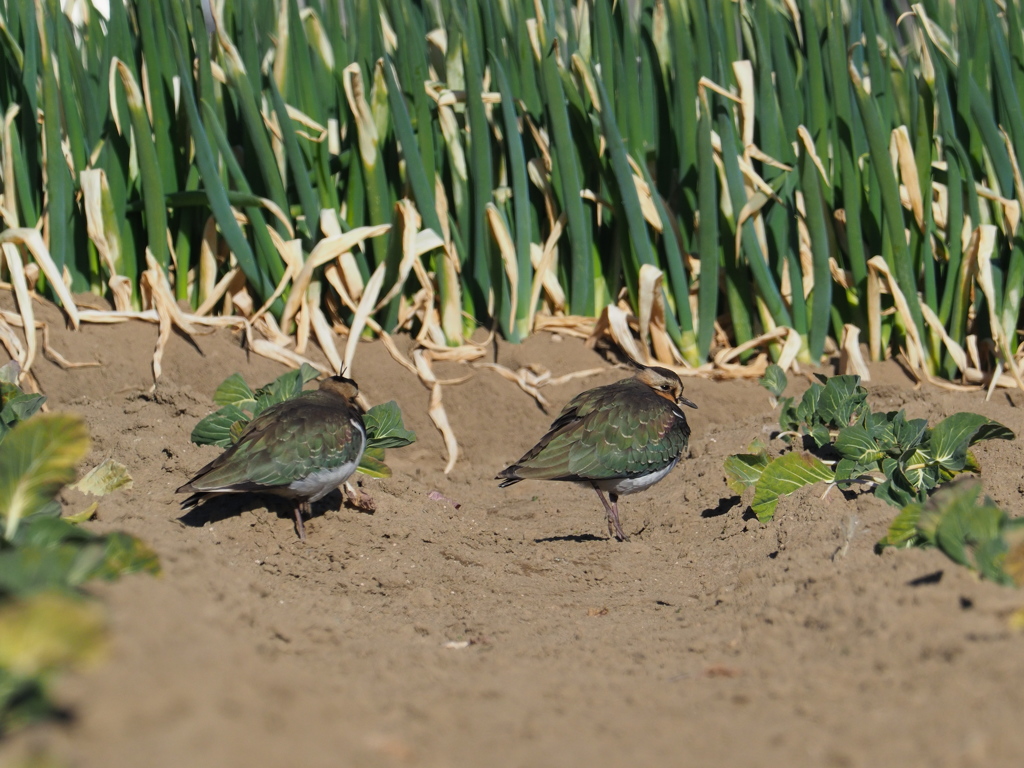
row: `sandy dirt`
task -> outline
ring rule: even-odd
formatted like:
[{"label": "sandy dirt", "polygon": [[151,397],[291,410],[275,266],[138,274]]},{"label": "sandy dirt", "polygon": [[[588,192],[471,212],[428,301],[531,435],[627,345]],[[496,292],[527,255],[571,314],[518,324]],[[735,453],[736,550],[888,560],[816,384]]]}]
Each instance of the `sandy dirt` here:
[{"label": "sandy dirt", "polygon": [[[596,494],[564,483],[525,482],[500,490],[492,477],[534,443],[563,404],[578,391],[628,375],[577,340],[539,336],[520,346],[497,344],[496,361],[512,368],[535,362],[557,375],[599,366],[603,373],[543,390],[555,410],[547,414],[515,385],[484,369],[443,393],[462,456],[446,477],[443,443],[427,417],[428,392],[376,342],[360,347],[353,374],[372,403],[396,398],[419,442],[388,454],[393,478],[361,481],[378,506],[372,515],[344,506],[336,493],[316,505],[306,544],[297,540],[288,508],[262,497],[221,500],[183,518],[173,491],[218,451],[188,441],[193,424],[211,411],[215,387],[233,371],[259,386],[285,370],[263,358],[249,357],[228,331],[197,338],[201,352],[182,338],[171,339],[158,387],[150,391],[155,326],[137,323],[67,332],[55,309],[36,308],[53,327],[52,342],[69,360],[98,360],[102,367],[64,370],[41,358],[34,369],[53,409],[83,414],[94,439],[88,467],[110,456],[128,465],[135,487],[102,499],[95,530],[123,529],[147,541],[162,557],[162,577],[138,575],[89,588],[108,606],[113,645],[104,664],[63,678],[55,693],[74,715],[68,723],[32,728],[0,746],[10,762],[39,751],[80,768],[215,766],[748,766],[1019,766],[1024,758],[1024,638],[1009,629],[1008,615],[1024,604],[1022,593],[980,581],[936,551],[872,551],[896,511],[870,496],[806,489],[783,501],[774,522],[760,525],[725,484],[722,460],[778,426],[767,392],[751,382],[686,381],[692,435],[689,455],[663,483],[620,503],[629,543],[609,539]],[[950,393],[913,387],[895,363],[872,366],[871,405],[937,420],[958,410],[975,410],[1024,433],[1024,394]],[[987,493],[1014,514],[1022,509],[1024,442],[985,443],[977,450]],[[71,512],[86,507],[87,499],[69,490],[63,499]],[[456,377],[473,371],[455,364],[438,366],[439,375]],[[807,384],[791,380],[791,395]]]}]

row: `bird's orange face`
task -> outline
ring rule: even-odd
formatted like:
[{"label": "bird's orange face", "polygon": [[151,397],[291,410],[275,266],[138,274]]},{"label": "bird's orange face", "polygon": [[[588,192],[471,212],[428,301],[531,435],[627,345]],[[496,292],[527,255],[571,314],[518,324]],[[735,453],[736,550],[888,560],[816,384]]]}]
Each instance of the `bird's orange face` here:
[{"label": "bird's orange face", "polygon": [[675,405],[685,405],[696,408],[695,404],[683,396],[683,386],[681,381],[675,373],[667,369],[659,367],[643,368],[636,376],[638,380],[650,387],[655,393]]},{"label": "bird's orange face", "polygon": [[659,389],[655,389],[655,393],[669,401],[674,404],[677,402],[677,398],[669,391],[664,391]]},{"label": "bird's orange face", "polygon": [[677,375],[667,369],[659,368],[645,368],[638,373],[636,378],[651,388],[655,393],[675,404],[682,393],[683,387]]}]

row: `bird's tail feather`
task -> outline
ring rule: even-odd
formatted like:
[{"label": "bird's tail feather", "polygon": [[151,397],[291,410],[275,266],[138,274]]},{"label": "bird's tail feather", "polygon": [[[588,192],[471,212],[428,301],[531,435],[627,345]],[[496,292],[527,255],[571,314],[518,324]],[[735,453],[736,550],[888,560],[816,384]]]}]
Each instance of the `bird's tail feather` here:
[{"label": "bird's tail feather", "polygon": [[181,503],[181,511],[188,511],[213,498],[224,495],[224,492],[197,492],[184,499]]},{"label": "bird's tail feather", "polygon": [[519,477],[516,473],[519,467],[515,465],[513,465],[498,473],[495,479],[504,480],[499,485],[500,488],[507,487],[521,481],[523,478]]},{"label": "bird's tail feather", "polygon": [[195,493],[182,501],[180,506],[182,511],[187,511],[196,507],[203,501],[204,494],[199,493]]}]

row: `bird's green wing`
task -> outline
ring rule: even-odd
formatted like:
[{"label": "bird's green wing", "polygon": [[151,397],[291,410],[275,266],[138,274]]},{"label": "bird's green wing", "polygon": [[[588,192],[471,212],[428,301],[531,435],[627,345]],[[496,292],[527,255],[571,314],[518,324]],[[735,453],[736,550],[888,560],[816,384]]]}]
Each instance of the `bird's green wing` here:
[{"label": "bird's green wing", "polygon": [[687,446],[689,431],[685,418],[678,408],[657,395],[632,399],[624,406],[606,403],[583,419],[578,428],[578,438],[568,448],[568,470],[571,475],[588,479],[598,479],[637,476],[664,469],[678,459]]},{"label": "bird's green wing", "polygon": [[680,409],[643,386],[628,380],[621,384],[582,393],[567,405],[546,436],[514,466],[516,476],[523,479],[597,480],[641,475],[667,467],[678,458],[687,445],[689,429]]},{"label": "bird's green wing", "polygon": [[306,477],[315,471],[334,468],[360,459],[365,443],[363,427],[357,410],[327,401],[316,391],[302,397],[282,403],[267,410],[251,423],[235,445],[202,470],[189,484],[194,491],[233,490],[256,490],[281,486]]}]

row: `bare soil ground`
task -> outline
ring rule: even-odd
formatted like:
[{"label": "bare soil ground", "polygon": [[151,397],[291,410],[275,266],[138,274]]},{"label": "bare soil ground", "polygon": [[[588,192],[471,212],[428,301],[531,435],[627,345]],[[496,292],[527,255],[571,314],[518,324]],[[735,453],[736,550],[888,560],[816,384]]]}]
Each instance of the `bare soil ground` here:
[{"label": "bare soil ground", "polygon": [[[0,747],[10,761],[41,751],[80,768],[212,766],[614,766],[618,765],[1019,766],[1024,758],[1024,639],[1009,628],[1007,616],[1024,603],[1021,593],[980,581],[936,551],[872,551],[896,511],[870,496],[807,489],[783,501],[773,523],[760,525],[725,484],[722,461],[778,425],[766,392],[753,382],[686,381],[686,395],[694,400],[690,454],[664,482],[621,503],[629,544],[609,540],[596,495],[568,484],[529,482],[499,490],[493,475],[532,445],[553,419],[517,387],[484,369],[443,395],[462,455],[446,477],[443,444],[427,417],[428,392],[376,342],[360,347],[353,374],[372,403],[396,398],[419,442],[388,454],[394,477],[361,482],[378,504],[375,514],[359,513],[333,494],[318,505],[304,544],[296,538],[288,509],[261,497],[217,501],[183,518],[173,490],[217,452],[188,441],[194,422],[211,411],[215,386],[236,370],[257,386],[285,369],[247,354],[227,331],[196,339],[203,352],[175,337],[164,358],[164,375],[151,392],[150,358],[157,329],[142,322],[65,332],[58,312],[40,306],[55,345],[69,360],[98,360],[102,367],[64,370],[41,358],[34,369],[52,408],[84,415],[94,440],[89,467],[110,456],[128,465],[135,487],[102,499],[96,530],[128,530],[160,554],[165,573],[91,587],[108,607],[113,646],[104,664],[63,677],[56,694],[74,715],[69,722],[28,729]],[[1024,396],[1017,392],[956,394],[912,387],[895,363],[872,366],[871,405],[936,420],[959,410],[976,410],[1024,433]],[[509,367],[538,362],[556,375],[597,366],[606,372],[544,390],[556,412],[576,391],[627,376],[576,340],[539,336],[520,346],[496,345],[496,360]],[[1010,512],[1021,510],[1023,442],[984,443],[978,450],[986,491]],[[66,491],[68,509],[84,509],[86,498]],[[450,364],[440,375],[463,376],[471,369]]]}]

